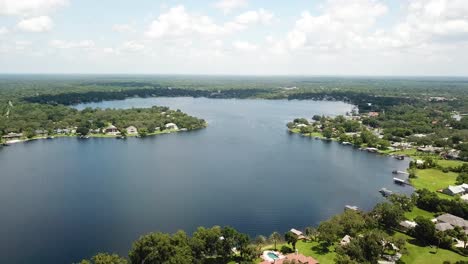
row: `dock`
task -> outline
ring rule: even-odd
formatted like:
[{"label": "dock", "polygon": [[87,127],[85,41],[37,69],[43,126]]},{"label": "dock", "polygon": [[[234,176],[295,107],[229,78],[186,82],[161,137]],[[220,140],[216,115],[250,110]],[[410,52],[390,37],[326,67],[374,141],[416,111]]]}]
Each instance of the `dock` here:
[{"label": "dock", "polygon": [[403,185],[406,184],[406,181],[402,179],[394,177],[393,179],[394,183]]},{"label": "dock", "polygon": [[359,209],[359,207],[351,205],[346,205],[345,208],[345,210],[349,210],[358,211]]},{"label": "dock", "polygon": [[393,195],[393,192],[385,188],[382,188],[378,191],[385,197],[390,196],[392,193]]}]

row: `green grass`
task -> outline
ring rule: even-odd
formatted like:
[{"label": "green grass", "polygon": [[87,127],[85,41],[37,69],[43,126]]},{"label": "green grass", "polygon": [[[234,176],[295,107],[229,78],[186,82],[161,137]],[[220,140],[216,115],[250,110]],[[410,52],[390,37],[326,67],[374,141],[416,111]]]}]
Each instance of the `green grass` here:
[{"label": "green grass", "polygon": [[447,260],[453,263],[459,260],[464,260],[465,258],[458,254],[451,251],[439,248],[436,253],[436,247],[423,246],[418,244],[418,242],[414,239],[404,234],[400,233],[397,233],[393,236],[398,237],[404,237],[407,241],[406,246],[408,253],[403,255],[401,260],[405,263],[410,264],[419,264],[438,263],[442,263]]},{"label": "green grass", "polygon": [[466,163],[467,162],[455,160],[446,160],[440,159],[442,160],[438,160],[437,163],[438,165],[444,168],[453,167],[457,167],[462,165]]},{"label": "green grass", "polygon": [[[451,172],[445,173],[440,170],[434,169],[426,169],[422,170],[418,169],[416,173],[417,178],[411,179],[411,182],[416,189],[421,189],[425,188],[432,191],[435,191],[446,188],[450,185],[454,185],[457,177],[457,173]],[[451,196],[444,195],[444,198],[448,198]]]},{"label": "green grass", "polygon": [[[322,247],[320,246],[318,242],[313,241],[309,242],[297,241],[296,247],[299,253],[308,256],[312,257],[317,260],[318,260],[320,264],[331,264],[335,263],[334,260],[336,256],[335,250],[333,246],[330,247],[324,251]],[[292,249],[293,248],[285,243],[278,243],[277,246],[277,250],[280,250],[282,246],[286,246]],[[274,250],[273,245],[269,245],[265,247],[264,246],[263,250]],[[260,262],[262,261],[257,261]]]},{"label": "green grass", "polygon": [[405,217],[410,220],[414,220],[417,216],[423,216],[423,217],[431,219],[434,218],[434,214],[430,212],[420,209],[415,206],[414,206],[412,211],[411,212],[407,212],[405,213]]}]

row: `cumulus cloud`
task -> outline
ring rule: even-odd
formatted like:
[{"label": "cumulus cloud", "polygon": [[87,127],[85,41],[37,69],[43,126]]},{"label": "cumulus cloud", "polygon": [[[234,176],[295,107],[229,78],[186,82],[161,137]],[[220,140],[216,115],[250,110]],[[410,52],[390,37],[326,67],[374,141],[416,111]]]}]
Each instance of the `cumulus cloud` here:
[{"label": "cumulus cloud", "polygon": [[8,33],[10,31],[5,27],[0,27],[0,35],[3,35]]},{"label": "cumulus cloud", "polygon": [[95,46],[95,42],[91,40],[71,41],[57,40],[53,40],[49,43],[51,47],[58,49],[72,49],[76,48],[83,49],[88,49],[86,50],[93,49]]},{"label": "cumulus cloud", "polygon": [[112,28],[113,31],[121,33],[125,33],[134,31],[133,27],[131,25],[127,24],[114,24]]},{"label": "cumulus cloud", "polygon": [[141,51],[145,49],[145,45],[139,42],[135,41],[127,41],[122,45],[122,49],[120,50],[124,51],[135,52]]},{"label": "cumulus cloud", "polygon": [[375,24],[376,20],[387,12],[387,7],[383,4],[374,0],[328,0],[324,6],[320,15],[314,16],[309,11],[304,11],[296,22],[293,30],[288,34],[287,38],[290,48],[294,49],[308,47],[313,47],[321,49],[336,49],[359,42],[359,38],[367,33]]},{"label": "cumulus cloud", "polygon": [[243,8],[248,6],[248,4],[247,0],[222,0],[215,3],[215,7],[223,11],[225,15],[237,9]]},{"label": "cumulus cloud", "polygon": [[407,15],[404,21],[396,25],[394,31],[394,37],[398,39],[402,44],[409,45],[419,45],[425,42],[455,41],[460,40],[468,40],[468,1],[462,0],[415,0],[410,2],[407,8]]},{"label": "cumulus cloud", "polygon": [[180,5],[169,9],[166,13],[161,14],[157,19],[152,22],[146,32],[146,36],[150,38],[175,37],[189,37],[194,35],[205,36],[212,36],[232,33],[238,31],[245,30],[249,25],[258,24],[269,24],[274,17],[273,13],[263,9],[243,13],[239,15],[232,20],[223,24],[217,24],[208,16],[188,13],[184,6]]},{"label": "cumulus cloud", "polygon": [[155,20],[151,24],[146,32],[146,36],[153,38],[159,38],[167,36],[177,37],[195,34],[209,35],[210,34],[218,34],[223,32],[223,28],[213,22],[208,16],[192,15],[187,12],[184,6],[180,5],[169,9],[167,13],[162,14]]},{"label": "cumulus cloud", "polygon": [[68,4],[68,0],[0,0],[0,14],[7,15],[32,16],[30,15],[42,15],[50,12],[64,6]]},{"label": "cumulus cloud", "polygon": [[40,17],[36,17],[24,19],[20,21],[17,25],[18,29],[22,31],[29,32],[34,32],[36,33],[49,31],[53,28],[53,23],[51,18],[47,16],[38,16]]},{"label": "cumulus cloud", "polygon": [[258,47],[255,45],[245,41],[237,41],[233,43],[233,47],[238,50],[243,51],[255,51]]}]

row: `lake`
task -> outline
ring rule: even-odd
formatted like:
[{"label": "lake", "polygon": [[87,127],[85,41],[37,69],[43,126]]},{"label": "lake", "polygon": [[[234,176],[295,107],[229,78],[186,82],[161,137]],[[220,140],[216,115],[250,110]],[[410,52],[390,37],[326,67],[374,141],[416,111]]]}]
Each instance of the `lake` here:
[{"label": "lake", "polygon": [[399,192],[410,193],[412,188],[393,185],[391,170],[406,170],[408,162],[365,152],[333,142],[325,142],[287,132],[286,123],[297,117],[311,118],[314,114],[335,115],[350,111],[353,106],[340,102],[288,101],[174,98],[133,98],[128,100],[85,104],[75,107],[110,107],[117,108],[167,106],[207,120],[209,125],[206,129],[144,138],[130,138],[126,140],[99,138],[80,140],[73,138],[61,138],[20,143],[0,150],[0,211],[0,263],[73,263],[102,251],[115,252],[125,256],[131,247],[131,243],[143,234],[154,231],[173,232],[181,228],[191,233],[197,226],[229,225],[252,236],[314,225],[343,210],[347,203],[367,210],[383,199],[377,191],[383,187]]}]

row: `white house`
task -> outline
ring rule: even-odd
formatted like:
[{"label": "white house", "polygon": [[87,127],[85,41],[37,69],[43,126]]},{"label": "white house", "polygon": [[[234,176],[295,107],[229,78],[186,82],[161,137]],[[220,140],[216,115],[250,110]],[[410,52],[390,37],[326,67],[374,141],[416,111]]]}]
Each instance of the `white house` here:
[{"label": "white house", "polygon": [[166,129],[169,129],[178,130],[178,126],[176,124],[172,123],[167,123],[165,126]]},{"label": "white house", "polygon": [[351,239],[352,238],[348,235],[345,235],[340,242],[340,245],[344,246],[350,243]]},{"label": "white house", "polygon": [[465,193],[465,189],[460,185],[456,186],[448,186],[445,190],[444,188],[443,193],[453,196],[456,195],[461,195]]},{"label": "white house", "polygon": [[104,129],[104,133],[105,133],[109,135],[116,135],[120,133],[118,129],[113,125],[112,124],[108,126]]},{"label": "white house", "polygon": [[130,135],[133,134],[138,134],[138,131],[136,127],[134,126],[130,126],[126,128],[126,133]]}]

